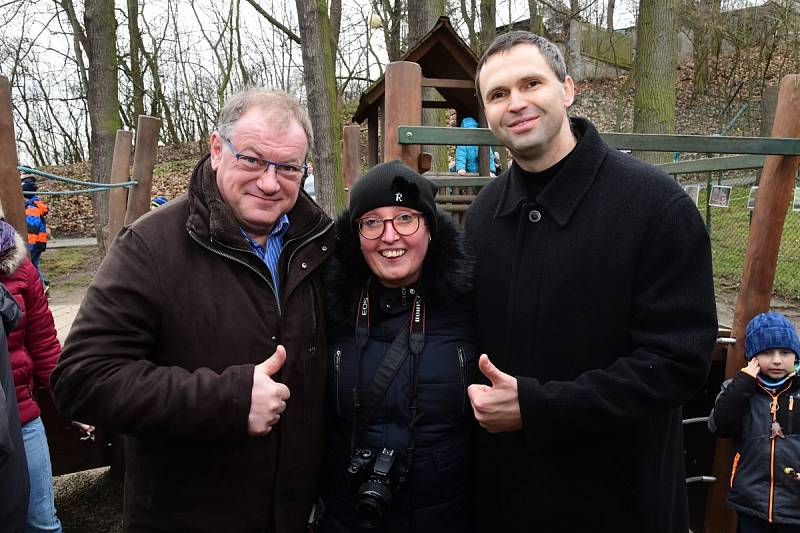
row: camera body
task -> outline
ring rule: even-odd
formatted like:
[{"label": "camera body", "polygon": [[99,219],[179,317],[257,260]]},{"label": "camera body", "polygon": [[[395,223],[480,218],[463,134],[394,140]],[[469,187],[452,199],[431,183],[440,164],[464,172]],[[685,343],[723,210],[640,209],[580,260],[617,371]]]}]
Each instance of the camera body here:
[{"label": "camera body", "polygon": [[357,521],[362,527],[373,528],[378,526],[391,506],[395,496],[402,485],[404,478],[398,465],[395,450],[384,448],[379,452],[366,448],[358,448],[352,455],[350,464],[347,469],[351,482],[351,489],[354,494],[354,514]]}]

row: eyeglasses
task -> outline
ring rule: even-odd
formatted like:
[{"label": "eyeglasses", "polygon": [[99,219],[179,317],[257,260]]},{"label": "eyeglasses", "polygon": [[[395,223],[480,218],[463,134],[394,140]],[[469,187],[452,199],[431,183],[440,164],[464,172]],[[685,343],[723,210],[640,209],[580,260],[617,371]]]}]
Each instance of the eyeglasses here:
[{"label": "eyeglasses", "polygon": [[227,147],[234,156],[240,169],[249,172],[264,172],[268,170],[270,165],[274,166],[279,177],[289,180],[295,181],[299,181],[308,168],[305,164],[299,164],[275,162],[253,156],[247,155],[237,152],[230,140],[223,138]]},{"label": "eyeglasses", "polygon": [[358,229],[361,236],[369,240],[374,240],[379,238],[384,234],[386,222],[390,222],[396,233],[402,236],[411,236],[419,230],[421,213],[407,212],[401,212],[391,218],[383,218],[371,216],[362,218],[358,220]]}]

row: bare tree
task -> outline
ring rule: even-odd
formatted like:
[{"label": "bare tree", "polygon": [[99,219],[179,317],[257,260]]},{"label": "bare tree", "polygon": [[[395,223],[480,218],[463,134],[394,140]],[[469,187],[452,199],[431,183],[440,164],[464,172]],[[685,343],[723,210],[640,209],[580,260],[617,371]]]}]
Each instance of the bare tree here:
[{"label": "bare tree", "polygon": [[[640,133],[674,133],[676,96],[675,83],[677,60],[677,0],[640,0],[637,33],[636,54],[634,67],[636,84],[634,100],[634,116],[633,131]],[[637,154],[641,158],[656,162],[663,162],[669,159],[669,154],[654,152],[645,152]]]},{"label": "bare tree", "polygon": [[308,106],[315,135],[314,154],[317,202],[329,215],[338,212],[344,205],[343,177],[340,152],[341,128],[338,112],[334,65],[334,52],[331,48],[331,37],[327,6],[325,0],[296,0],[300,33],[302,41],[303,75],[306,85]]},{"label": "bare tree", "polygon": [[480,5],[481,24],[480,37],[480,49],[478,53],[481,54],[494,40],[496,36],[496,0],[481,0]]},{"label": "bare tree", "polygon": [[[116,130],[120,128],[117,69],[116,29],[117,25],[114,9],[114,0],[94,0],[87,3],[84,16],[89,58],[89,89],[87,94],[92,133],[92,144],[91,157],[92,165],[91,180],[100,183],[108,183],[110,178]],[[93,201],[96,235],[101,252],[105,253],[103,229],[106,225],[108,216],[108,192],[93,195]]]}]

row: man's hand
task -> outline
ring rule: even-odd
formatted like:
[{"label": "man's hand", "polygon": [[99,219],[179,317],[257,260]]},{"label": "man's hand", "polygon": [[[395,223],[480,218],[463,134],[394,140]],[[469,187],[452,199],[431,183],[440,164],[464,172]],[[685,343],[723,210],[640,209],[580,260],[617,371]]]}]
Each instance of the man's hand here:
[{"label": "man's hand", "polygon": [[287,386],[270,378],[284,365],[286,358],[286,351],[282,345],[278,345],[274,354],[260,364],[255,366],[253,384],[251,395],[251,406],[248,419],[248,431],[250,435],[257,436],[265,435],[280,421],[280,415],[286,408],[286,401],[290,396],[290,392]]},{"label": "man's hand", "polygon": [[473,384],[468,387],[468,393],[475,417],[482,427],[491,433],[517,431],[522,429],[522,422],[519,404],[517,379],[510,375],[503,373],[490,362],[488,355],[482,354],[479,360],[479,370],[491,381],[491,386],[479,384]]},{"label": "man's hand", "polygon": [[461,176],[465,176],[466,174],[466,170],[462,168],[457,170],[457,174]]},{"label": "man's hand", "polygon": [[750,359],[747,365],[741,369],[744,372],[754,378],[756,378],[758,374],[760,369],[758,361],[756,357]]}]

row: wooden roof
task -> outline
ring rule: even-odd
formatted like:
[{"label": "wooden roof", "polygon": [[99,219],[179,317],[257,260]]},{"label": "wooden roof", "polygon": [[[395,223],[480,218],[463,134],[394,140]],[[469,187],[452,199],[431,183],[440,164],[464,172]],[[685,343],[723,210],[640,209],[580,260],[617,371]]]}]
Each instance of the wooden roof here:
[{"label": "wooden roof", "polygon": [[[447,17],[440,17],[432,29],[419,42],[416,46],[406,52],[400,60],[418,63],[421,68],[423,78],[462,80],[473,82],[478,59],[472,51],[456,32]],[[473,87],[444,87],[438,86],[437,90],[453,108],[477,118],[479,113],[479,107]],[[353,116],[353,122],[360,123],[364,121],[373,107],[379,105],[385,92],[384,77],[382,76],[361,95],[358,107]]]}]

